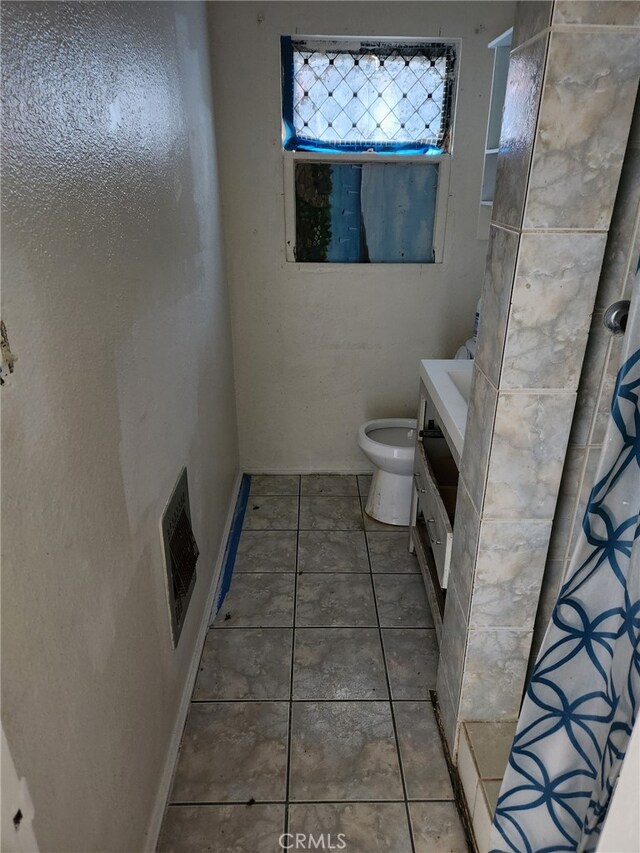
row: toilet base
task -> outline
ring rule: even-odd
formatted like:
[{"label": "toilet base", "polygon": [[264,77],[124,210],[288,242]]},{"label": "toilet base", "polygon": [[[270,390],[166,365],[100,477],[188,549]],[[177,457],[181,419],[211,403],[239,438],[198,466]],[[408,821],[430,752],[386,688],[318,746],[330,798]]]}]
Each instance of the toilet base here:
[{"label": "toilet base", "polygon": [[369,491],[365,508],[366,513],[374,519],[386,524],[402,526],[408,526],[410,521],[413,475],[405,475],[390,473],[377,468],[374,473]]}]

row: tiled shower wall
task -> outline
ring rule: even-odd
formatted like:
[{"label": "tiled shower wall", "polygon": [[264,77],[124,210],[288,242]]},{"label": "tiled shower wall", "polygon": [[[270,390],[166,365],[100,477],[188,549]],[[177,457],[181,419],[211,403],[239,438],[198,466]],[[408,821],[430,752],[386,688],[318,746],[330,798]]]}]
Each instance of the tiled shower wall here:
[{"label": "tiled shower wall", "polygon": [[461,469],[450,584],[447,594],[437,692],[450,745],[453,749],[460,720],[513,720],[517,717],[534,631],[534,622],[594,304],[638,83],[638,4],[564,2],[519,2],[515,22],[487,265],[482,296],[482,317]]},{"label": "tiled shower wall", "polygon": [[609,305],[620,299],[629,299],[640,255],[640,97],[638,97],[611,222],[579,387],[577,401],[553,524],[552,532],[535,627],[530,664],[535,660],[559,590],[560,584],[574,549],[601,451],[617,372],[619,368],[624,337],[614,337],[603,325],[603,313]]}]

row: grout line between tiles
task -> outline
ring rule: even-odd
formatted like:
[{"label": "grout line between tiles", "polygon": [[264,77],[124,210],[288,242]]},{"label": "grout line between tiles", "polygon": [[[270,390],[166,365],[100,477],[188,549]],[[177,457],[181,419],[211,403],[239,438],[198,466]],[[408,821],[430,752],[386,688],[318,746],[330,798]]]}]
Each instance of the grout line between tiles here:
[{"label": "grout line between tiles", "polygon": [[[371,570],[352,571],[346,570],[342,571],[338,570],[313,570],[305,569],[297,572],[298,574],[329,575],[369,575]],[[261,570],[258,569],[254,570],[238,571],[237,574],[259,574],[280,575],[293,574],[296,570],[285,570],[279,571]],[[419,575],[419,571],[378,571],[373,572],[374,575]]]},{"label": "grout line between tiles", "polygon": [[[201,704],[284,704],[318,704],[322,703],[345,704],[376,703],[387,702],[389,697],[379,697],[356,698],[348,699],[320,698],[292,698],[291,700],[286,697],[278,699],[274,698],[242,699],[203,699],[191,700],[190,705]],[[394,703],[431,704],[429,699],[394,699]]]},{"label": "grout line between tiles", "polygon": [[[258,625],[243,625],[227,626],[219,625],[209,629],[214,631],[249,630],[293,629],[292,623],[285,625],[266,626]],[[376,624],[362,625],[355,625],[333,624],[331,625],[298,625],[297,629],[305,629],[309,628],[318,629],[330,629],[337,628],[354,629],[358,628],[367,629],[376,628]],[[433,626],[395,626],[381,626],[382,630],[401,630],[405,631],[414,630],[435,630]]]},{"label": "grout line between tiles", "polygon": [[298,494],[296,540],[295,565],[291,647],[291,657],[289,691],[288,727],[287,734],[287,757],[285,791],[285,806],[283,834],[289,833],[289,808],[291,777],[292,726],[293,704],[293,691],[295,656],[295,641],[296,621],[297,599],[299,546],[301,500],[302,480],[298,476]]},{"label": "grout line between tiles", "polygon": [[[365,536],[370,573],[370,579],[377,622],[379,642],[382,655],[384,671],[388,694],[388,699],[399,767],[408,829],[412,851],[415,853],[415,844],[408,799],[408,794],[401,754],[396,720],[393,703],[391,685],[386,661],[382,630],[380,622],[377,599],[368,541]],[[360,494],[360,506],[364,520],[364,509],[362,503],[362,498]],[[360,493],[360,486],[358,482],[358,489]]]},{"label": "grout line between tiles", "polygon": [[[369,804],[405,804],[403,799],[350,799],[332,798],[327,800],[317,799],[292,800],[291,805],[298,805],[329,804],[338,803]],[[207,801],[177,801],[169,804],[169,807],[214,807],[234,805],[248,807],[247,800]],[[448,799],[443,798],[423,799],[413,799],[408,802],[412,803],[449,803],[454,802],[453,797]],[[281,805],[286,806],[286,800],[254,800],[251,805]]]}]

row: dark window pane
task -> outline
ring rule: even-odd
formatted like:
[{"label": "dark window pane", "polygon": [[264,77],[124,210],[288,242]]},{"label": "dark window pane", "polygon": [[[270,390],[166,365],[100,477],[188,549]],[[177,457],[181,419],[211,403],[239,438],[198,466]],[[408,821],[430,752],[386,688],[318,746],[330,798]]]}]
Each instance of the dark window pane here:
[{"label": "dark window pane", "polygon": [[362,263],[433,263],[433,243],[439,164],[370,163],[360,164],[305,163],[296,163],[295,172],[296,204],[296,260],[303,262]]}]

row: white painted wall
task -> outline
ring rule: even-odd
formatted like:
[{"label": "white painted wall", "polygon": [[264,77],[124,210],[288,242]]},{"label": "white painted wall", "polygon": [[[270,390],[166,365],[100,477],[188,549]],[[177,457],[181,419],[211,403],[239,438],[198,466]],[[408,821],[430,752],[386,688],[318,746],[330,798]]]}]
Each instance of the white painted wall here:
[{"label": "white painted wall", "polygon": [[[170,739],[203,619],[238,467],[228,297],[223,259],[204,4],[196,3],[3,3],[3,315],[18,363],[3,390],[2,718],[19,776],[26,777],[35,807],[35,832],[42,851],[140,851],[161,779]],[[188,466],[194,530],[200,549],[198,579],[178,650],[172,650],[158,519],[183,464]]]},{"label": "white painted wall", "polygon": [[[472,331],[475,306],[481,287],[487,243],[476,238],[477,222],[493,54],[486,44],[512,24],[515,4],[507,2],[218,2],[212,4],[211,34],[228,265],[231,291],[241,464],[248,471],[346,470],[366,469],[368,463],[357,448],[355,436],[359,424],[372,417],[416,416],[419,358],[450,357]],[[427,266],[349,265],[336,269],[306,268],[284,260],[283,158],[281,149],[279,34],[309,34],[462,38],[460,73],[444,264]]]}]

